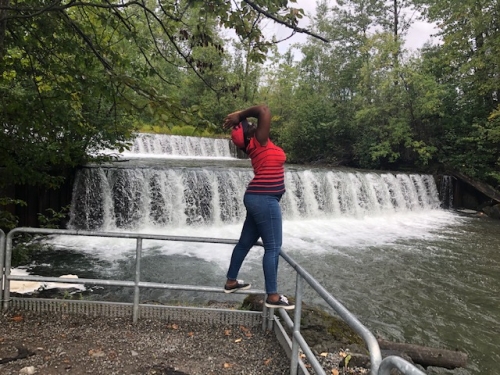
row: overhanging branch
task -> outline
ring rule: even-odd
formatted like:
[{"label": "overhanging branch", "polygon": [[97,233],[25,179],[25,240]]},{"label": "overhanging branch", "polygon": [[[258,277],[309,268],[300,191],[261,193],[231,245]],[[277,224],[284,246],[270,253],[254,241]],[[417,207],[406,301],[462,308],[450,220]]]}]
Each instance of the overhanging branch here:
[{"label": "overhanging branch", "polygon": [[249,0],[242,0],[260,14],[262,14],[278,23],[287,27],[291,29],[296,32],[306,34],[325,42],[328,43],[331,41],[314,33],[306,29],[295,26],[284,21],[278,18],[272,14],[268,12]]}]

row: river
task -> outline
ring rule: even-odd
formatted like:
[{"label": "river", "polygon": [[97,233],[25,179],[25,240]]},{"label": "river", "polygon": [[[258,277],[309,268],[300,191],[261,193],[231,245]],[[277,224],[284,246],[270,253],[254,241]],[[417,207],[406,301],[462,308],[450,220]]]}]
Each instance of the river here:
[{"label": "river", "polygon": [[[351,311],[375,334],[390,340],[463,351],[469,354],[468,368],[454,370],[454,374],[499,374],[500,359],[500,221],[442,208],[438,193],[429,176],[299,167],[289,165],[287,169],[287,192],[282,200],[284,215],[284,249]],[[95,166],[84,169],[76,182],[71,224],[72,228],[118,231],[136,231],[146,233],[238,239],[244,212],[241,203],[245,185],[252,176],[248,160],[235,160],[223,144],[216,157],[201,155],[162,155],[166,149],[152,152],[143,148],[125,156],[122,161],[99,168]],[[144,241],[143,277],[145,281],[222,286],[232,247],[227,245],[171,243]],[[46,273],[44,267],[56,273],[79,273],[84,276],[133,278],[132,263],[135,246],[134,241],[93,238],[56,237],[48,241],[68,256],[45,258],[31,269],[36,273]],[[261,261],[262,249],[253,248],[243,266],[240,277],[252,283],[255,288],[264,289]],[[193,299],[201,297],[174,291],[153,290],[143,294],[143,299],[164,302],[170,299]],[[293,295],[295,279],[292,271],[282,260],[279,272],[280,291]],[[306,303],[322,305],[322,301],[306,289]],[[128,300],[130,293],[114,291],[116,299]],[[233,295],[220,298],[242,298]]]}]

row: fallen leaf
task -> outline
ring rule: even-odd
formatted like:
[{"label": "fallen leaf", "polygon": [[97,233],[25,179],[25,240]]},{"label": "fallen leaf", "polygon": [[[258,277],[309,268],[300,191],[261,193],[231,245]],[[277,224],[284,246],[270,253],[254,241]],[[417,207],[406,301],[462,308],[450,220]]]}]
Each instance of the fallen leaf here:
[{"label": "fallen leaf", "polygon": [[18,322],[24,321],[23,320],[23,316],[19,315],[15,315],[17,316],[13,316],[12,319],[13,321]]},{"label": "fallen leaf", "polygon": [[235,343],[238,343],[242,341],[242,338],[239,338],[235,340]]},{"label": "fallen leaf", "polygon": [[180,327],[176,324],[172,324],[171,328],[175,330],[176,330]]},{"label": "fallen leaf", "polygon": [[224,363],[223,367],[225,368],[229,368],[233,366],[229,363]]},{"label": "fallen leaf", "polygon": [[251,337],[254,335],[250,332],[246,332],[245,335],[247,337]]},{"label": "fallen leaf", "polygon": [[325,357],[329,356],[328,355],[328,353],[326,352],[324,352],[320,354],[320,356]]},{"label": "fallen leaf", "polygon": [[187,335],[190,337],[194,336],[194,332],[189,332]]},{"label": "fallen leaf", "polygon": [[306,355],[302,353],[301,352],[300,356],[302,359],[306,358]]},{"label": "fallen leaf", "polygon": [[106,355],[102,350],[98,349],[90,349],[88,353],[90,355],[88,356],[97,357],[104,357]]},{"label": "fallen leaf", "polygon": [[231,335],[231,330],[227,329],[224,331],[224,335],[227,336]]},{"label": "fallen leaf", "polygon": [[118,357],[117,353],[113,350],[111,350],[108,354],[108,358],[112,360],[117,358]]},{"label": "fallen leaf", "polygon": [[339,371],[337,369],[333,369],[331,370],[332,374],[333,375],[339,375]]},{"label": "fallen leaf", "polygon": [[250,331],[250,329],[246,327],[241,325],[240,328],[240,330],[244,331],[242,332],[246,332]]},{"label": "fallen leaf", "polygon": [[267,358],[264,362],[264,365],[268,366],[270,364],[271,360],[271,358],[268,359]]},{"label": "fallen leaf", "polygon": [[347,368],[349,363],[351,359],[351,355],[350,354],[346,356],[344,361],[345,367],[346,368]]}]

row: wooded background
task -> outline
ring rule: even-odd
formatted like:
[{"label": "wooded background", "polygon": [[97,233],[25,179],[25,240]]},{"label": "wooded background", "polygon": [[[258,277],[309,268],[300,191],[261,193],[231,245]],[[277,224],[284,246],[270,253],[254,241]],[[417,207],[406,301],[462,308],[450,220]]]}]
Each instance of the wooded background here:
[{"label": "wooded background", "polygon": [[[99,151],[106,148],[125,149],[135,131],[180,132],[186,135],[225,136],[220,126],[227,113],[258,103],[267,103],[273,114],[272,139],[286,150],[289,162],[430,173],[457,172],[495,187],[500,184],[500,112],[499,101],[500,75],[500,5],[498,1],[392,0],[317,1],[316,15],[307,30],[301,27],[303,11],[294,7],[294,1],[248,0],[0,0],[0,165],[2,169],[0,207],[27,203],[8,194],[11,186],[34,186],[56,190],[78,166],[106,159]],[[437,25],[440,43],[410,53],[403,48],[407,31],[419,17]],[[306,33],[308,41],[281,54],[277,39],[263,31],[271,21],[287,26],[291,33]],[[0,228],[16,226],[16,219],[2,209]]]}]

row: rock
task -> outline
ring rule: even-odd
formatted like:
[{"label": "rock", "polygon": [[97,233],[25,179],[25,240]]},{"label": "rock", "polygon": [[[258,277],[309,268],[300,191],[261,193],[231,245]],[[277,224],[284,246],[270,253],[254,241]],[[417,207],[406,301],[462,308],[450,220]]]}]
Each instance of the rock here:
[{"label": "rock", "polygon": [[244,300],[242,304],[242,309],[247,309],[251,311],[261,311],[263,310],[264,300],[264,295],[248,295]]},{"label": "rock", "polygon": [[36,370],[34,366],[30,366],[22,368],[19,372],[20,375],[31,375],[36,373]]},{"label": "rock", "polygon": [[483,210],[490,218],[499,219],[500,219],[500,204],[496,204],[496,205],[484,207]]},{"label": "rock", "polygon": [[335,352],[341,349],[349,349],[353,352],[364,354],[368,354],[363,339],[343,320],[317,308],[307,306],[303,306],[302,313],[301,332],[304,338],[314,350],[320,352],[324,351],[329,352]]},{"label": "rock", "polygon": [[[343,320],[324,311],[319,308],[313,307],[303,304],[302,309],[301,329],[300,330],[302,335],[313,351],[318,353],[325,352],[337,352],[341,349],[349,349],[352,351],[367,354],[363,339]],[[252,311],[262,311],[264,300],[264,295],[249,295],[243,300],[242,308]],[[293,309],[289,314],[293,318]],[[293,297],[289,299],[293,303]]]},{"label": "rock", "polygon": [[341,360],[339,364],[339,368],[348,368],[357,367],[370,368],[370,357],[367,355],[356,353],[350,353]]}]

